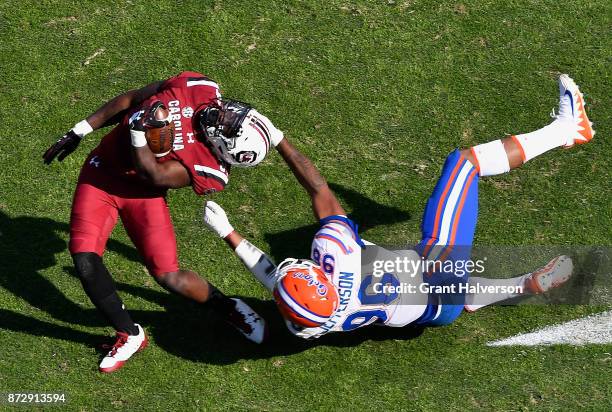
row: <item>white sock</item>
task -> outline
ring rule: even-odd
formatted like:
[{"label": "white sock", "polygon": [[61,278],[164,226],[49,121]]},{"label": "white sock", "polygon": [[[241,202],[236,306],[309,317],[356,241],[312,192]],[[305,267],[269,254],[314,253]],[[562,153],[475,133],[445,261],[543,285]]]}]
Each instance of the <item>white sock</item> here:
[{"label": "white sock", "polygon": [[[521,293],[509,292],[501,293],[501,289],[498,293],[466,294],[465,307],[467,311],[472,312],[489,305],[524,295],[526,292]],[[507,279],[493,279],[478,277],[470,277],[468,282],[470,286],[477,287],[485,287],[489,286],[500,287],[506,287],[507,289],[511,289],[511,287],[520,287],[524,289],[526,278],[531,274],[526,274],[524,275]]]},{"label": "white sock", "polygon": [[477,165],[474,165],[478,170],[480,176],[488,176],[506,173],[510,170],[509,161],[505,149],[501,140],[497,140],[472,147],[471,150],[472,154],[476,160]]},{"label": "white sock", "polygon": [[514,141],[521,149],[523,162],[527,162],[533,158],[555,148],[565,145],[567,142],[568,136],[571,132],[568,127],[571,123],[558,119],[543,128],[530,133],[517,135],[512,137]]}]

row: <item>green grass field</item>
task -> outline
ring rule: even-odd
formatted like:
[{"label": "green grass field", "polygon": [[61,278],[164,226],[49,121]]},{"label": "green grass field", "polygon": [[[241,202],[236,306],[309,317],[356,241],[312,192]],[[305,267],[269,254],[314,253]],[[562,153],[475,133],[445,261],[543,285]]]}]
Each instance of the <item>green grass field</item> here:
[{"label": "green grass field", "polygon": [[[65,392],[72,410],[220,410],[610,410],[612,387],[611,345],[489,348],[484,343],[606,309],[592,306],[546,306],[497,307],[461,317],[449,327],[426,330],[417,337],[410,330],[375,328],[304,343],[289,335],[264,289],[201,223],[201,200],[188,189],[172,192],[169,200],[178,237],[181,265],[198,271],[228,294],[245,297],[272,324],[272,342],[257,348],[196,305],[166,293],[149,277],[120,224],[114,231],[105,259],[134,318],[146,327],[152,344],[119,372],[108,376],[97,373],[98,344],[113,332],[97,315],[74,274],[66,247],[71,198],[81,163],[105,132],[95,132],[65,161],[45,168],[40,156],[53,141],[107,100],[123,91],[188,70],[202,71],[220,83],[224,95],[253,103],[314,161],[364,228],[363,237],[379,244],[394,244],[418,241],[421,212],[449,151],[543,126],[557,101],[556,76],[570,72],[584,92],[598,133],[593,143],[572,150],[551,152],[508,175],[482,181],[480,188],[480,218],[475,243],[482,245],[609,245],[612,237],[610,114],[612,89],[610,74],[612,4],[608,1],[432,1],[180,1],[4,1],[0,3],[0,335],[0,392]],[[227,190],[213,197],[227,209],[235,227],[277,259],[305,252],[314,228],[309,201],[278,155],[274,154],[254,170],[235,170]]]}]

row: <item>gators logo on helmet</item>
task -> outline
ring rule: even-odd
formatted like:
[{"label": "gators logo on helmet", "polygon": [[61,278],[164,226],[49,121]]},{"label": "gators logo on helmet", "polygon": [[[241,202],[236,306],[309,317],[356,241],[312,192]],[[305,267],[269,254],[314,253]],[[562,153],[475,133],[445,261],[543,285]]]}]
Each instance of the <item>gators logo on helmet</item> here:
[{"label": "gators logo on helmet", "polygon": [[306,327],[316,327],[326,322],[337,309],[339,300],[336,288],[327,278],[319,266],[310,260],[287,259],[278,266],[280,275],[273,292],[274,298],[281,313],[285,318],[298,325]]}]

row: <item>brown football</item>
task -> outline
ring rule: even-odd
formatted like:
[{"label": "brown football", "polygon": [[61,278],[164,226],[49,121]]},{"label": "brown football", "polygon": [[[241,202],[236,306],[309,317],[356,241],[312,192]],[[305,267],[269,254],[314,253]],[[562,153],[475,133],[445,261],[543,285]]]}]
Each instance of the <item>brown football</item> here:
[{"label": "brown football", "polygon": [[[172,150],[175,136],[175,131],[174,122],[170,121],[169,125],[159,128],[154,128],[146,129],[145,134],[149,147],[153,153],[159,156],[163,156]],[[161,107],[155,111],[154,115],[157,120],[162,120],[168,117],[169,112],[165,107]]]}]

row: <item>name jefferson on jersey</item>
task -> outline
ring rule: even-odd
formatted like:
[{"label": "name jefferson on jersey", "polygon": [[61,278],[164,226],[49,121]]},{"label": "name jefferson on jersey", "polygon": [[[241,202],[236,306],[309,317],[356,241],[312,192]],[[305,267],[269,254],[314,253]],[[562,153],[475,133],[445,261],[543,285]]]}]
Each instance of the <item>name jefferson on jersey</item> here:
[{"label": "name jefferson on jersey", "polygon": [[[413,300],[408,306],[401,295],[395,294],[376,293],[372,287],[374,282],[388,283],[386,279],[375,278],[370,274],[362,274],[362,249],[364,245],[357,232],[357,225],[345,216],[330,216],[321,220],[321,227],[315,235],[311,247],[311,259],[321,266],[326,275],[335,286],[339,297],[339,304],[337,309],[327,322],[318,327],[308,328],[299,328],[287,321],[288,330],[305,339],[316,338],[330,332],[348,331],[379,322],[388,326],[401,327],[413,322],[422,314],[427,301],[426,295],[415,305]],[[420,275],[411,281],[419,281]]]}]

